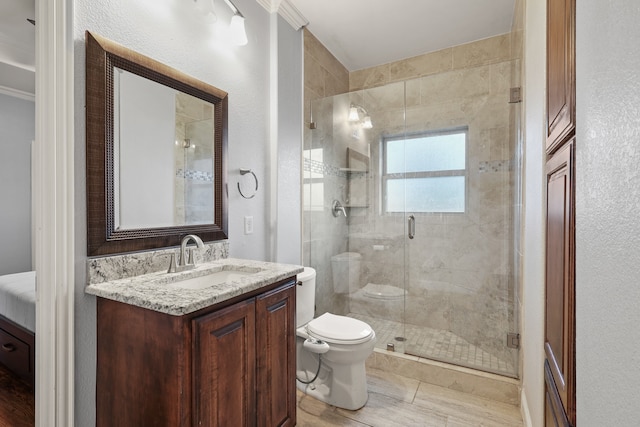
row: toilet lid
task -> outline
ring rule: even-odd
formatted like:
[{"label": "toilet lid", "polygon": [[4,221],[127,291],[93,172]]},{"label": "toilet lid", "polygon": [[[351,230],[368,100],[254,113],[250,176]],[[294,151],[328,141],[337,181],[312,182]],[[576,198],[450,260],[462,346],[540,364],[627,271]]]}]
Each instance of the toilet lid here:
[{"label": "toilet lid", "polygon": [[344,316],[335,315],[330,313],[326,313],[307,323],[307,329],[310,335],[328,342],[348,344],[356,344],[368,341],[373,333],[372,328],[366,323],[357,319]]}]

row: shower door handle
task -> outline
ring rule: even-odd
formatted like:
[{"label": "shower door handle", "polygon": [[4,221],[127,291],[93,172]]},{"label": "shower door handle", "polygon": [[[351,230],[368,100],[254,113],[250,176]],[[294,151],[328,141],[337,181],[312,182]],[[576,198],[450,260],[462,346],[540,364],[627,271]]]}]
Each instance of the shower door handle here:
[{"label": "shower door handle", "polygon": [[408,235],[409,239],[413,239],[415,235],[415,219],[414,215],[410,215],[408,219]]}]

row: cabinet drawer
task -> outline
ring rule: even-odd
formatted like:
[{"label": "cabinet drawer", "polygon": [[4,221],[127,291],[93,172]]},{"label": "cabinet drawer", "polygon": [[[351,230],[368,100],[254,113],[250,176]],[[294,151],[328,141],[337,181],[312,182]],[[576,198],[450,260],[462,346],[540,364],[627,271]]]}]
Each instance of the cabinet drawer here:
[{"label": "cabinet drawer", "polygon": [[30,354],[31,350],[29,344],[28,344],[17,338],[3,329],[0,329],[0,362],[19,375],[24,377],[30,375]]}]

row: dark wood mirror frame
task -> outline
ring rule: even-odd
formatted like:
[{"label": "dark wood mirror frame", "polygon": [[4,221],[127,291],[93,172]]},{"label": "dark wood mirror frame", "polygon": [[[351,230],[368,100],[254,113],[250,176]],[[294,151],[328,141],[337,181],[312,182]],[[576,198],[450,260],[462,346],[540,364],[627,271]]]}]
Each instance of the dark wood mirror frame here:
[{"label": "dark wood mirror frame", "polygon": [[[86,140],[87,242],[88,256],[95,256],[154,249],[179,245],[183,236],[195,233],[205,241],[223,240],[227,238],[228,222],[227,216],[228,200],[226,189],[228,94],[223,91],[102,37],[86,31]],[[206,224],[137,229],[115,229],[114,194],[114,124],[113,82],[114,66],[211,103],[214,107],[214,223]]]}]

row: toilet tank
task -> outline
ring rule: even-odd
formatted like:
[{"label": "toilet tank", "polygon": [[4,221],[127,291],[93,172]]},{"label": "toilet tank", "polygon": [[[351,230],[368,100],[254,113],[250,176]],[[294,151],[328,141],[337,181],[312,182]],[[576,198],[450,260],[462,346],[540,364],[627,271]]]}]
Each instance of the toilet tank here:
[{"label": "toilet tank", "polygon": [[296,289],[296,328],[304,325],[313,319],[315,310],[316,270],[310,267],[304,267],[304,272],[297,274],[297,281],[299,285]]},{"label": "toilet tank", "polygon": [[354,252],[344,252],[331,257],[333,284],[335,293],[344,294],[357,290],[359,288],[361,265],[361,254]]}]

